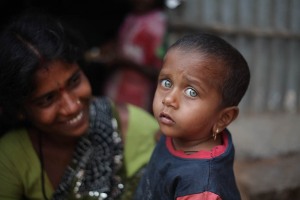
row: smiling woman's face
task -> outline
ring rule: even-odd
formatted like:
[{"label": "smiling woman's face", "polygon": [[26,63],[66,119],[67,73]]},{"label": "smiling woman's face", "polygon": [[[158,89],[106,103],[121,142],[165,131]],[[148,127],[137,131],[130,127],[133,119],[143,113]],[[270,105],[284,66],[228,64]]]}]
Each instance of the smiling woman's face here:
[{"label": "smiling woman's face", "polygon": [[36,88],[25,103],[25,114],[27,118],[36,129],[41,132],[49,134],[52,134],[70,137],[78,137],[86,133],[89,126],[89,102],[92,95],[91,92],[91,88],[87,78],[77,64],[72,64],[60,61],[54,61],[45,69],[38,70],[35,75],[35,80]]}]

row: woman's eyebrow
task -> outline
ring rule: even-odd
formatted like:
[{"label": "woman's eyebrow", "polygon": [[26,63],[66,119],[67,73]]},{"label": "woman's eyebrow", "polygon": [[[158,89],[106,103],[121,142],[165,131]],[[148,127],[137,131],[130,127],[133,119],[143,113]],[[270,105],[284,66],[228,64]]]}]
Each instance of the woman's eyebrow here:
[{"label": "woman's eyebrow", "polygon": [[54,94],[58,91],[54,90],[49,92],[48,92],[40,95],[36,97],[34,97],[31,99],[30,100],[31,103],[36,103],[41,100],[45,98],[50,95]]}]

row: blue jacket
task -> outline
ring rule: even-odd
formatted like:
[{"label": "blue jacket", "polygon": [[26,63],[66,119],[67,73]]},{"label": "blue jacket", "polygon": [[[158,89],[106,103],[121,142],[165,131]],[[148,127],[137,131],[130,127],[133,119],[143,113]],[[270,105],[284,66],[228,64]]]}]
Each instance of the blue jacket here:
[{"label": "blue jacket", "polygon": [[135,200],[205,200],[221,199],[224,200],[241,200],[240,194],[236,185],[233,169],[234,153],[234,148],[230,132],[227,129],[222,132],[223,144],[215,147],[210,151],[201,151],[188,155],[181,151],[177,151],[173,148],[171,138],[162,136],[153,153],[144,175],[140,183],[135,196]]}]

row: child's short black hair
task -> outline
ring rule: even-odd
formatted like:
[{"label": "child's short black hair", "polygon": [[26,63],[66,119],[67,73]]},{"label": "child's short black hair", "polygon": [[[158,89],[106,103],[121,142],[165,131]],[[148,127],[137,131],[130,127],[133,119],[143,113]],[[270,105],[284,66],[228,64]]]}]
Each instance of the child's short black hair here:
[{"label": "child's short black hair", "polygon": [[248,65],[246,61],[239,51],[227,42],[218,36],[206,33],[198,33],[196,34],[186,35],[175,42],[169,49],[176,49],[181,50],[185,52],[195,52],[201,54],[201,56],[205,56],[209,59],[213,59],[217,61],[221,65],[213,66],[208,66],[222,73],[217,73],[217,76],[212,76],[211,82],[216,85],[219,89],[222,95],[222,107],[236,106],[238,105],[245,93],[248,87],[250,80],[250,71]]}]

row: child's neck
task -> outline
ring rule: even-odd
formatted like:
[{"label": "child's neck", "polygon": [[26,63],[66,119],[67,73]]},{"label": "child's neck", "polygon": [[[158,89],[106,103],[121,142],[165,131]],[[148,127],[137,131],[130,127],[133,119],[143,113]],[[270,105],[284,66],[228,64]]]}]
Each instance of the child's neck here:
[{"label": "child's neck", "polygon": [[197,140],[189,141],[176,138],[172,138],[172,140],[173,146],[175,150],[182,151],[186,154],[190,154],[195,153],[201,150],[209,151],[214,147],[222,144],[222,141],[221,134],[217,136],[216,140],[214,140],[214,138],[210,136],[211,137],[204,138]]}]

